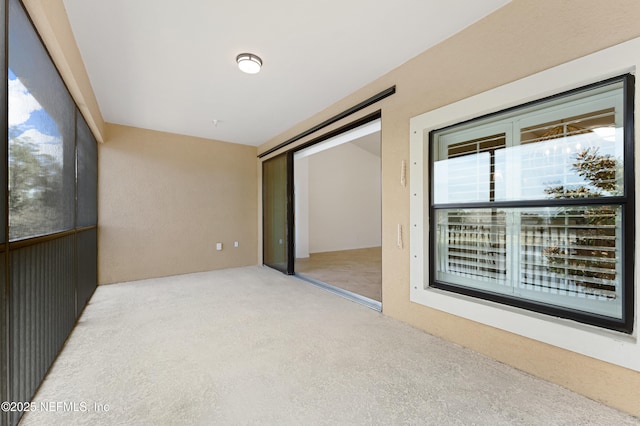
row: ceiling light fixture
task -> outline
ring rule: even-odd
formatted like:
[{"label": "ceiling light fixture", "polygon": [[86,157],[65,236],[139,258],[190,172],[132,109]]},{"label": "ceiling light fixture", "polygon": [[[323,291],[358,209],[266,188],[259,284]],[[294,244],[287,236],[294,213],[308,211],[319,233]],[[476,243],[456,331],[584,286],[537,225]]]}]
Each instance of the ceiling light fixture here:
[{"label": "ceiling light fixture", "polygon": [[236,57],[236,61],[240,70],[246,73],[251,74],[255,74],[259,72],[261,68],[262,64],[262,60],[257,56],[253,54],[249,53],[241,53]]}]

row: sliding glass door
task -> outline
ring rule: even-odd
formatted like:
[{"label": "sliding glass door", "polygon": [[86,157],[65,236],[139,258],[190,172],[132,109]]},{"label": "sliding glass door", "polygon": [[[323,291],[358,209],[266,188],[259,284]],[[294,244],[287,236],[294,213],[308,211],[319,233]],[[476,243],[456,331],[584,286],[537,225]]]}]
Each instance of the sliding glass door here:
[{"label": "sliding glass door", "polygon": [[292,203],[293,157],[291,153],[285,153],[263,162],[262,190],[263,194],[263,264],[288,274],[294,274],[293,241],[293,222]]}]

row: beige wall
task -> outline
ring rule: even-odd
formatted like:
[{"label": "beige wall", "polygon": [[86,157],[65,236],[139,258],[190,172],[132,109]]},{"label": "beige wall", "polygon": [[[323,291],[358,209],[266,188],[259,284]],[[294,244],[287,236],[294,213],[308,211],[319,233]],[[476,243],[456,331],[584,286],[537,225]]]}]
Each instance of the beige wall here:
[{"label": "beige wall", "polygon": [[[256,148],[252,147],[110,124],[107,124],[109,138],[107,142],[99,145],[99,284],[257,264],[257,199]],[[223,251],[216,251],[215,242],[223,242]],[[233,246],[234,240],[239,242],[238,249]]]},{"label": "beige wall", "polygon": [[[262,152],[381,91],[393,85],[397,85],[397,94],[357,114],[352,119],[382,108],[383,292],[383,312],[436,335],[474,349],[501,361],[636,415],[640,415],[640,373],[603,362],[409,302],[409,260],[408,243],[401,249],[396,246],[398,223],[406,230],[409,225],[409,187],[400,186],[401,161],[409,159],[409,121],[412,117],[619,43],[640,36],[640,2],[629,0],[606,2],[598,0],[515,0],[500,10],[347,97],[330,107],[259,147]],[[331,127],[335,128],[349,121],[345,120]],[[315,134],[298,143],[319,135]]]},{"label": "beige wall", "polygon": [[351,143],[344,144],[309,156],[309,180],[308,184],[309,206],[309,252],[313,253],[355,249],[380,246],[381,232],[381,203],[380,184],[381,174],[379,157]]}]

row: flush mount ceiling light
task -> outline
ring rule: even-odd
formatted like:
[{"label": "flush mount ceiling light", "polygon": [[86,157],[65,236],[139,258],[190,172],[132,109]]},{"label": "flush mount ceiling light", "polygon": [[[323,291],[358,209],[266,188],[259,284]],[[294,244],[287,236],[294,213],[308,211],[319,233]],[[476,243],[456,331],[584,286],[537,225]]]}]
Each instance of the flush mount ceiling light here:
[{"label": "flush mount ceiling light", "polygon": [[236,57],[236,61],[240,70],[246,73],[251,74],[255,74],[259,72],[261,68],[262,64],[262,60],[257,56],[253,54],[249,53],[241,53]]}]

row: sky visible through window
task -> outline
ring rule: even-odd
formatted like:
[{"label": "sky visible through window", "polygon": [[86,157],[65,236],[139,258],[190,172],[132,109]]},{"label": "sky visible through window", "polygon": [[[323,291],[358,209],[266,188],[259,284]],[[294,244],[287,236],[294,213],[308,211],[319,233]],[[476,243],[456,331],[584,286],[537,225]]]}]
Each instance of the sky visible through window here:
[{"label": "sky visible through window", "polygon": [[25,139],[37,144],[39,153],[53,156],[56,162],[62,165],[62,138],[59,132],[57,124],[9,67],[9,78],[8,82],[9,94],[9,140],[16,139]]},{"label": "sky visible through window", "polygon": [[60,213],[61,209],[63,185],[63,140],[57,123],[10,67],[8,74],[9,110],[9,214],[10,240],[31,237],[61,230],[64,226],[64,219]]}]

